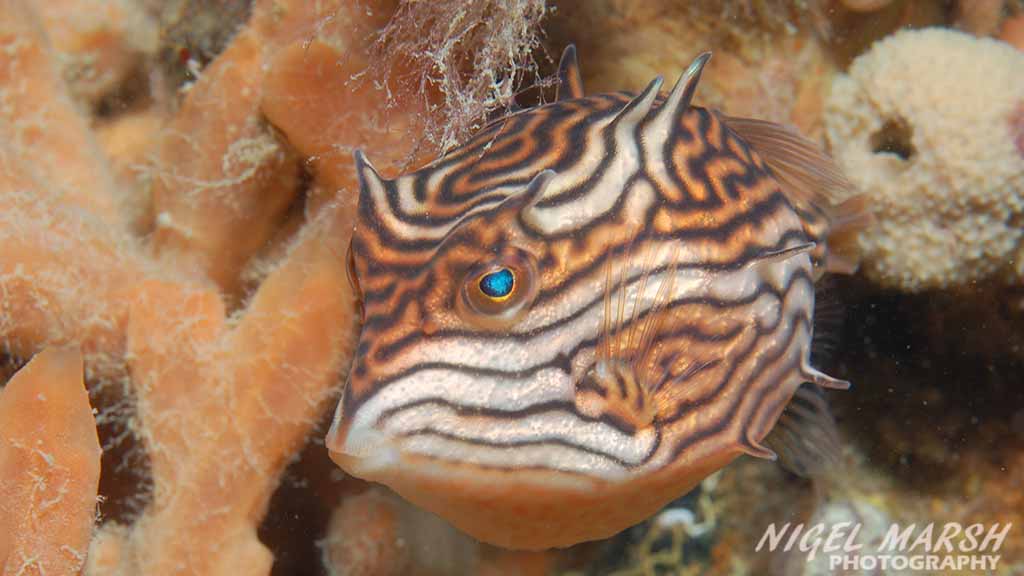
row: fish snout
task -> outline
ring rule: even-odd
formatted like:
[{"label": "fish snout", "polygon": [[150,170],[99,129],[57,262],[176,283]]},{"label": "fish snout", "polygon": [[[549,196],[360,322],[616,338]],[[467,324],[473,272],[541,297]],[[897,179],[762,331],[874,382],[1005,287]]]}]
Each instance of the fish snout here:
[{"label": "fish snout", "polygon": [[400,466],[403,460],[399,447],[392,437],[372,426],[357,422],[345,417],[342,405],[340,402],[330,428],[325,438],[325,445],[328,450],[330,458],[340,467],[351,475],[373,481],[375,473]]}]

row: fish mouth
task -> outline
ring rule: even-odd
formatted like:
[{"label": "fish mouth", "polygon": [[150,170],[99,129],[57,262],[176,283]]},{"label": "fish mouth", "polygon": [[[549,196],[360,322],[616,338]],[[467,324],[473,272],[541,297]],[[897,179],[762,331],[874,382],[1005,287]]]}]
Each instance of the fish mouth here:
[{"label": "fish mouth", "polygon": [[343,469],[353,475],[364,478],[373,475],[374,471],[391,469],[402,465],[402,453],[397,444],[385,434],[373,429],[352,429],[347,426],[342,426],[339,419],[335,418],[325,441],[331,459]]}]

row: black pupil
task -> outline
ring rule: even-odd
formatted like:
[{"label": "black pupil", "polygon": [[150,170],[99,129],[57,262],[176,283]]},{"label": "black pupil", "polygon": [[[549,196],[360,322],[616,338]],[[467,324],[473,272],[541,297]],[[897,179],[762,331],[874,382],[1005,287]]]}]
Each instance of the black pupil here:
[{"label": "black pupil", "polygon": [[509,269],[502,269],[497,271],[489,273],[482,277],[479,283],[480,289],[487,296],[493,298],[502,298],[507,296],[512,292],[514,285],[514,276]]}]

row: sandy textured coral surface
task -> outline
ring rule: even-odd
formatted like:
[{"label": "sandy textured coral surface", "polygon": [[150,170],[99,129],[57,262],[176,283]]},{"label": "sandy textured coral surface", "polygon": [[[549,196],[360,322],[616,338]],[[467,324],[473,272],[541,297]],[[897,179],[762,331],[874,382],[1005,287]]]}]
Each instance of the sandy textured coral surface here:
[{"label": "sandy textured coral surface", "polygon": [[84,117],[75,108],[64,86],[54,52],[38,15],[20,0],[3,0],[0,4],[0,45],[3,49],[3,57],[0,61],[0,132],[6,149],[0,157],[0,164],[6,172],[19,162],[10,155],[33,153],[30,166],[21,168],[43,175],[50,180],[50,194],[59,197],[61,202],[103,219],[108,224],[116,223],[119,215],[113,179]]},{"label": "sandy textured coral surface", "polygon": [[40,353],[16,374],[0,392],[0,542],[0,574],[26,576],[78,573],[84,563],[93,529],[100,469],[100,448],[91,407],[84,385],[81,353],[76,349],[51,348]]},{"label": "sandy textured coral surface", "polygon": [[123,351],[123,332],[126,309],[124,293],[134,277],[147,273],[139,246],[127,233],[122,218],[121,193],[86,119],[72,103],[60,79],[53,52],[49,48],[43,27],[28,5],[16,0],[5,0],[0,3],[0,48],[5,56],[0,61],[0,257],[0,288],[5,296],[0,302],[0,331],[8,353],[27,358],[48,342],[79,342],[88,359],[87,369],[108,370],[113,358]]},{"label": "sandy textured coral surface", "polygon": [[56,54],[61,73],[74,99],[85,106],[93,106],[124,87],[130,75],[142,73],[140,68],[147,56],[152,56],[157,47],[158,33],[156,24],[139,3],[132,0],[53,0],[36,4]]},{"label": "sandy textured coral surface", "polygon": [[482,576],[543,576],[550,573],[556,564],[554,554],[546,552],[511,551],[480,543],[432,513],[416,508],[386,488],[378,486],[348,498],[333,513],[321,545],[328,576],[402,576],[410,573],[419,576],[473,575]]},{"label": "sandy textured coral surface", "polygon": [[[291,149],[277,140],[263,116],[264,73],[290,44],[310,40],[305,26],[319,25],[324,14],[310,13],[302,3],[257,3],[251,25],[240,32],[190,89],[181,108],[163,133],[154,179],[155,249],[191,274],[212,280],[220,290],[207,285],[160,281],[140,285],[129,306],[127,329],[128,365],[137,400],[141,435],[150,456],[154,485],[153,502],[130,527],[108,526],[96,541],[91,574],[268,573],[274,558],[255,533],[281,472],[333,396],[355,332],[353,296],[345,276],[345,255],[353,206],[346,201],[307,205],[307,222],[237,317],[228,317],[229,305],[219,294],[238,294],[241,267],[272,237],[298,190],[298,169]],[[286,135],[294,124],[306,126],[331,114],[323,106],[294,107],[277,116]],[[373,145],[376,132],[345,129],[327,133],[338,146]],[[355,108],[370,109],[387,101],[366,92],[355,95],[338,82],[336,96]],[[341,181],[324,181],[325,170],[313,174],[325,190],[350,190],[351,175]],[[344,24],[353,24],[343,5],[318,6]],[[327,26],[320,31],[338,42],[346,30]],[[331,80],[348,75],[335,68],[325,75]],[[332,49],[326,57],[337,63],[341,56]],[[391,110],[396,121],[410,110]],[[306,154],[300,139],[294,146]]]},{"label": "sandy textured coral surface", "polygon": [[344,268],[340,263],[345,231],[337,210],[328,210],[319,224],[311,227],[283,265],[266,279],[242,318],[229,327],[222,301],[215,292],[161,282],[142,286],[131,307],[128,331],[130,367],[155,482],[153,503],[122,543],[110,539],[121,535],[109,530],[99,541],[99,546],[125,546],[120,566],[94,566],[94,573],[230,573],[242,566],[250,573],[268,573],[273,556],[257,541],[255,531],[283,465],[304,440],[304,434],[328,397],[346,351],[352,310],[351,296],[344,288]]},{"label": "sandy textured coral surface", "polygon": [[[83,349],[86,379],[112,446],[145,468],[130,474],[117,470],[129,461],[113,461],[104,470],[107,489],[138,504],[112,502],[100,510],[113,510],[91,542],[87,574],[269,574],[275,559],[258,532],[284,469],[299,453],[339,390],[356,331],[354,294],[345,272],[356,185],[350,154],[366,148],[382,172],[394,174],[437,154],[424,135],[455,113],[429,82],[419,82],[419,68],[402,67],[413,55],[375,35],[396,13],[396,2],[260,0],[245,9],[246,19],[207,66],[171,36],[153,44],[154,20],[167,15],[143,2],[65,2],[43,9],[27,1],[0,0],[0,224],[0,337],[10,358],[27,358],[49,344],[73,343]],[[52,540],[70,547],[78,570],[90,535],[96,472],[79,479],[92,487],[89,518],[69,527],[83,533]],[[174,91],[175,74],[156,67],[139,76],[139,66],[152,64],[157,54],[179,53],[189,81]],[[514,34],[504,40],[508,53],[524,54]],[[494,5],[464,21],[470,31]],[[460,62],[471,46],[451,46]],[[121,108],[109,106],[111,94],[126,102]],[[16,378],[5,396],[17,397]],[[407,20],[401,30],[416,31]]]},{"label": "sandy textured coral surface", "polygon": [[963,287],[1001,273],[1019,281],[1024,277],[1024,153],[1014,142],[1015,119],[1024,101],[1024,54],[1005,43],[941,29],[902,32],[882,41],[854,62],[849,71],[834,82],[826,110],[826,124],[833,155],[856,186],[870,198],[878,223],[877,229],[861,237],[866,273],[883,285],[914,291],[929,288]]},{"label": "sandy textured coral surface", "polygon": [[238,295],[240,269],[274,232],[285,210],[297,193],[298,166],[285,148],[268,129],[259,111],[262,94],[262,39],[250,30],[239,34],[221,56],[209,66],[188,92],[174,119],[164,129],[153,171],[153,198],[156,228],[153,240],[158,251],[171,256],[178,265],[194,268],[228,294]]}]

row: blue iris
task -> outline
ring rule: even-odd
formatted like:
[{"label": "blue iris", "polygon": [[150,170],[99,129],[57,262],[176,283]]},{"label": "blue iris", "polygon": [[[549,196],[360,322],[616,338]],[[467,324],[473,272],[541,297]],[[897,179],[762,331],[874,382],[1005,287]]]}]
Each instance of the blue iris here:
[{"label": "blue iris", "polygon": [[515,277],[512,271],[507,268],[503,268],[487,274],[482,277],[479,282],[480,290],[487,296],[493,299],[502,299],[507,297],[513,292],[515,281]]}]

